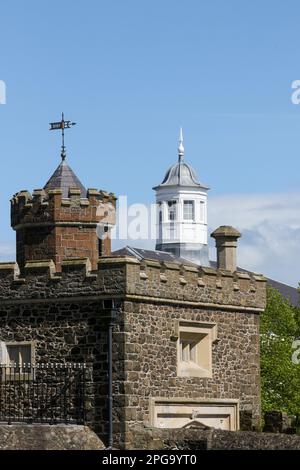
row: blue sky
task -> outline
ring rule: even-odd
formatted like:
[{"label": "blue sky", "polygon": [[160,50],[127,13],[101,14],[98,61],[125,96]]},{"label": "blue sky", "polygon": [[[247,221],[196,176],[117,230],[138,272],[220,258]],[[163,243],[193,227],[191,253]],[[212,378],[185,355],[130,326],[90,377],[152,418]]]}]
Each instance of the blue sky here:
[{"label": "blue sky", "polygon": [[[77,2],[68,0],[45,2],[29,0],[2,2],[0,13],[0,79],[5,81],[7,89],[6,105],[0,105],[0,253],[2,259],[13,257],[14,234],[10,228],[9,199],[18,190],[39,188],[44,184],[59,162],[59,135],[48,131],[48,122],[58,120],[63,109],[67,118],[77,122],[77,126],[68,132],[66,141],[69,163],[87,187],[98,187],[121,194],[127,194],[130,202],[152,202],[154,195],[151,188],[161,180],[167,167],[175,161],[179,125],[184,126],[186,158],[196,169],[200,180],[210,185],[211,225],[231,223],[231,201],[248,201],[246,205],[235,206],[235,224],[246,231],[241,259],[253,269],[258,268],[279,279],[295,284],[300,278],[297,271],[300,236],[300,221],[298,208],[300,180],[300,107],[291,103],[291,82],[300,78],[299,43],[300,2],[294,1],[189,0],[185,2],[173,0],[122,0]],[[256,213],[261,215],[250,223],[244,209],[250,200],[254,203]],[[265,254],[266,244],[270,252],[269,262],[263,262],[260,253]],[[287,255],[282,247],[283,243],[291,247]],[[223,220],[224,208],[228,211],[228,220]],[[250,246],[257,253],[249,258]]]}]

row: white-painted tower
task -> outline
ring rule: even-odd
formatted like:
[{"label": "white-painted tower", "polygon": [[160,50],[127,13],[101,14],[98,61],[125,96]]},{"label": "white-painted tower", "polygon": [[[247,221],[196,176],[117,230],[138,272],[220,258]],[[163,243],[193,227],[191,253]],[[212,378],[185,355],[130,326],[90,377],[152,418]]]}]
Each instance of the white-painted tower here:
[{"label": "white-painted tower", "polygon": [[156,192],[156,202],[158,206],[158,218],[157,222],[158,226],[156,246],[156,250],[171,252],[176,256],[184,258],[198,264],[205,266],[209,266],[208,248],[207,241],[207,195],[208,187],[198,182],[196,174],[192,167],[184,161],[184,153],[182,129],[180,129],[180,133],[178,151],[178,162],[169,168],[161,184],[153,188]]}]

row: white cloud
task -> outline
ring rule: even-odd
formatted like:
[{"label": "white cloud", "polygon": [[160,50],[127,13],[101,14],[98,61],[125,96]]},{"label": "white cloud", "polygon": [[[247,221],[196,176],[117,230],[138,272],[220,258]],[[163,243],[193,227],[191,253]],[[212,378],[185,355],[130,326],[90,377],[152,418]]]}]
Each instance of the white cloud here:
[{"label": "white cloud", "polygon": [[[226,196],[215,197],[209,196],[208,203],[209,234],[220,225],[232,225],[242,231],[242,237],[239,242],[238,251],[238,262],[240,266],[255,272],[260,272],[271,278],[296,286],[300,280],[300,193],[278,194],[234,194]],[[127,244],[146,249],[154,249],[155,244],[154,240],[115,240],[112,248],[117,249]],[[214,241],[209,239],[211,259],[215,259]]]},{"label": "white cloud", "polygon": [[300,280],[300,193],[281,194],[277,194],[245,195],[234,194],[229,196],[209,198],[209,225],[213,229],[220,225],[232,225],[242,231],[242,238],[239,243],[238,254],[238,261],[239,265],[248,269],[261,272],[270,277],[296,286]]}]

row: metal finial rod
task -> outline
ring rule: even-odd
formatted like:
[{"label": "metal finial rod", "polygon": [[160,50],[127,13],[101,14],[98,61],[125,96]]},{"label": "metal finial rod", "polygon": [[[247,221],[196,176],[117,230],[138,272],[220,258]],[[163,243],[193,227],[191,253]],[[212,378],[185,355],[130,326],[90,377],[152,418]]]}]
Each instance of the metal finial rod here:
[{"label": "metal finial rod", "polygon": [[56,122],[50,123],[50,130],[56,130],[61,129],[62,134],[62,138],[61,155],[62,161],[64,161],[66,157],[65,137],[64,130],[65,132],[65,129],[69,128],[75,125],[76,124],[75,122],[67,121],[64,120],[64,113],[62,113],[62,118],[60,122]]},{"label": "metal finial rod", "polygon": [[183,159],[184,155],[183,137],[183,134],[182,127],[180,127],[179,139],[178,152],[179,161],[181,161]]},{"label": "metal finial rod", "polygon": [[62,111],[62,121],[61,119],[62,127],[62,147],[61,147],[62,149],[61,154],[62,160],[65,160],[66,157],[65,148],[64,142],[65,144],[64,137],[64,127],[65,123],[64,118],[64,114]]}]

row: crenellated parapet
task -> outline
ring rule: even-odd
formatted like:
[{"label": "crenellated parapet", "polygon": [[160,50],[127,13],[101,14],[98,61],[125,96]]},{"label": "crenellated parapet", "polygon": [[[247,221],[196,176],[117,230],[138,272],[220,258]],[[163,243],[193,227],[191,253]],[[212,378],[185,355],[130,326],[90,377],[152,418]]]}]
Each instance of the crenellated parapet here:
[{"label": "crenellated parapet", "polygon": [[112,193],[94,189],[88,189],[85,198],[81,197],[81,189],[70,187],[68,193],[68,198],[63,197],[62,189],[54,189],[47,191],[40,189],[34,190],[32,194],[25,190],[15,194],[11,201],[11,224],[17,235],[17,261],[22,272],[28,261],[37,261],[43,259],[52,259],[59,271],[63,259],[88,257],[91,261],[94,270],[97,266],[97,260],[100,255],[109,255],[111,249],[109,236],[103,238],[103,242],[100,244],[97,229],[102,226],[108,231],[115,223],[116,196]]},{"label": "crenellated parapet", "polygon": [[117,197],[112,193],[108,193],[102,190],[88,189],[86,198],[82,198],[80,189],[76,188],[69,188],[69,198],[62,198],[62,189],[54,189],[47,192],[43,189],[35,189],[32,194],[25,189],[15,194],[11,200],[11,225],[16,230],[26,225],[34,224],[38,226],[50,223],[57,223],[61,222],[68,223],[78,223],[87,224],[99,222],[105,216],[105,212],[111,207],[115,208]]},{"label": "crenellated parapet", "polygon": [[183,303],[193,306],[202,306],[213,308],[258,311],[264,310],[266,301],[266,279],[261,275],[242,272],[233,272],[211,268],[198,267],[171,262],[160,262],[152,260],[145,260],[141,262],[133,257],[104,257],[99,259],[97,269],[93,270],[89,259],[85,258],[77,259],[70,259],[62,261],[59,272],[53,261],[48,260],[27,262],[21,274],[16,263],[0,263],[0,299],[10,301],[32,299],[53,299],[79,297],[83,299],[87,297],[107,297],[124,298],[143,301],[147,299],[155,302],[179,304]]}]

